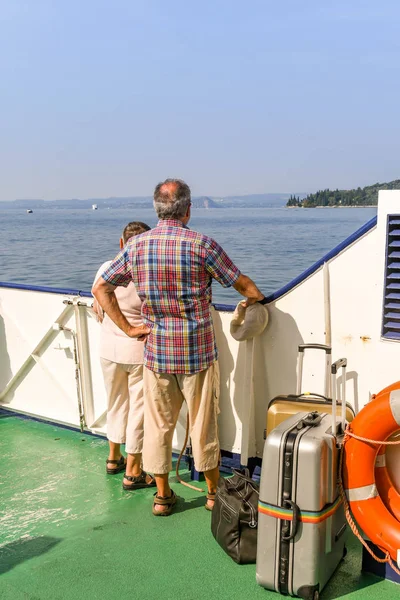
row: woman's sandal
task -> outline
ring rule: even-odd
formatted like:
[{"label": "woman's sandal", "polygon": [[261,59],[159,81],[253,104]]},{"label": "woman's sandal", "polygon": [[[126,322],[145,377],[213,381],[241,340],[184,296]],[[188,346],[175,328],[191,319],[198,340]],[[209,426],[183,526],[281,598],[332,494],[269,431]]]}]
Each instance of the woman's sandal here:
[{"label": "woman's sandal", "polygon": [[208,503],[208,501],[212,501],[215,502],[216,494],[217,493],[207,493],[206,497],[207,499],[205,506],[205,509],[209,511],[212,511],[214,506],[211,507]]},{"label": "woman's sandal", "polygon": [[116,467],[114,468],[110,468],[107,466],[106,469],[107,474],[115,474],[119,473],[124,470],[125,470],[126,466],[126,463],[125,458],[122,454],[119,460],[115,460],[107,459],[106,462],[107,465],[110,464],[116,465]]},{"label": "woman's sandal", "polygon": [[[154,516],[169,516],[172,512],[173,508],[177,501],[177,497],[174,491],[171,490],[171,497],[161,497],[157,495],[157,493],[154,494],[154,498],[152,511]],[[156,505],[166,506],[167,508],[162,511],[157,511],[155,508]]]},{"label": "woman's sandal", "polygon": [[123,483],[123,490],[134,490],[138,489],[154,487],[156,486],[156,482],[153,476],[149,475],[152,481],[148,482],[147,483],[146,479],[148,475],[143,469],[139,476],[129,476],[125,474],[124,478],[131,482],[130,484]]}]

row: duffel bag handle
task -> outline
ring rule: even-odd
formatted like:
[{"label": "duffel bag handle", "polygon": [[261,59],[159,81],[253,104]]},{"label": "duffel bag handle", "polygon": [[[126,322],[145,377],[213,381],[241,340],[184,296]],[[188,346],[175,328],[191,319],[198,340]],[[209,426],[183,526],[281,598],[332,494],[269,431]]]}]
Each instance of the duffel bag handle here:
[{"label": "duffel bag handle", "polygon": [[[244,468],[243,470],[235,469],[233,467],[232,472],[233,474],[238,476],[241,479],[247,482],[253,486],[253,487],[257,487],[257,483],[250,477],[250,472],[248,468]],[[229,477],[227,480],[226,478],[226,483],[230,482],[229,481]]]}]

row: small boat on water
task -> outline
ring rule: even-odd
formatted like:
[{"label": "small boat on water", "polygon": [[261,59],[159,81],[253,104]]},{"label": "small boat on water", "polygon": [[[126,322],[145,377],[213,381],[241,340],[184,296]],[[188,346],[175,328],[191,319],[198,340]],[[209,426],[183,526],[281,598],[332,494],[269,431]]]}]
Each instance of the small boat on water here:
[{"label": "small boat on water", "polygon": [[27,209],[27,211],[26,211],[28,214],[33,213],[33,210],[31,209]]},{"label": "small boat on water", "polygon": [[92,210],[97,210],[98,209],[98,205],[96,204],[92,204]]},{"label": "small boat on water", "polygon": [[[260,588],[255,581],[255,565],[238,566],[227,557],[211,537],[209,514],[203,509],[204,497],[172,481],[172,486],[183,500],[179,511],[164,522],[151,516],[151,491],[123,492],[120,477],[105,478],[106,396],[98,357],[99,327],[92,310],[92,297],[89,291],[0,283],[0,449],[5,460],[2,470],[2,508],[5,512],[0,533],[0,552],[6,558],[0,588],[2,599],[32,596],[46,600],[60,596],[60,581],[63,598],[115,598],[133,586],[132,596],[145,600],[156,597],[167,581],[176,599],[210,597],[205,581],[213,581],[219,600],[247,597],[273,600],[278,594]],[[250,341],[238,342],[229,335],[233,306],[215,303],[213,313],[221,373],[220,438],[223,470],[249,464],[259,473],[263,451],[267,409],[273,397],[296,392],[297,345],[310,342],[331,345],[334,358],[347,357],[349,367],[345,378],[347,399],[356,414],[381,390],[399,378],[400,334],[400,191],[380,191],[377,215],[295,279],[268,297],[269,324],[262,335]],[[377,600],[399,594],[391,581],[377,581],[365,554],[360,575],[362,547],[356,537],[349,537],[347,554],[321,597],[363,599]],[[303,388],[315,392],[324,389],[324,367],[312,353],[310,359],[304,361]],[[394,489],[400,490],[400,447],[391,445],[385,454],[385,466]],[[172,445],[179,452],[185,435],[186,414],[182,411]],[[182,476],[190,480],[190,470]],[[137,578],[133,565],[139,565]],[[385,571],[374,570],[384,578]]]}]

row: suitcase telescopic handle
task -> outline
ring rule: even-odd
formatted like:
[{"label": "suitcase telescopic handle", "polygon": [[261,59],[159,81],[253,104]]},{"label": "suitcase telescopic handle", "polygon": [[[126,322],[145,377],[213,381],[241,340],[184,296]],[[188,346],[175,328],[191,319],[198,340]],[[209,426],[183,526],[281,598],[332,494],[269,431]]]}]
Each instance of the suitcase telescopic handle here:
[{"label": "suitcase telescopic handle", "polygon": [[296,388],[296,395],[301,395],[303,368],[304,354],[305,350],[312,349],[319,350],[323,350],[326,356],[325,369],[325,387],[324,394],[326,397],[330,397],[330,371],[332,360],[331,358],[332,350],[331,346],[327,345],[314,343],[308,344],[300,344],[298,347],[297,383]]},{"label": "suitcase telescopic handle", "polygon": [[335,435],[337,430],[336,423],[336,409],[337,405],[336,382],[336,377],[339,369],[342,368],[342,396],[341,401],[342,405],[341,416],[341,426],[343,433],[345,428],[346,414],[346,380],[347,358],[341,358],[333,363],[331,366],[331,378],[332,400],[332,434]]},{"label": "suitcase telescopic handle", "polygon": [[340,367],[345,368],[347,367],[347,360],[345,357],[334,362],[331,367],[331,373],[335,375]]},{"label": "suitcase telescopic handle", "polygon": [[302,344],[298,346],[298,350],[299,352],[303,352],[307,349],[319,349],[324,350],[327,354],[331,354],[332,350],[330,346],[321,344],[311,343],[313,344]]}]

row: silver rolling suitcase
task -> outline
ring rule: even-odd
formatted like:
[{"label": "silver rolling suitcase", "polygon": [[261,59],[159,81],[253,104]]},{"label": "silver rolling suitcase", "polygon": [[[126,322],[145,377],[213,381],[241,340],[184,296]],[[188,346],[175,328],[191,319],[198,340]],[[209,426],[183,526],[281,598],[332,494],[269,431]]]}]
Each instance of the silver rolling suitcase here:
[{"label": "silver rolling suitcase", "polygon": [[[316,412],[300,412],[288,418],[274,429],[266,439],[264,450],[260,485],[256,572],[257,582],[264,587],[278,592],[311,600],[317,600],[319,595],[345,554],[346,521],[337,485],[340,445],[345,423],[345,388],[346,358],[332,364],[332,414]],[[341,424],[338,435],[336,429],[336,375],[338,367],[343,367],[342,413]]]}]

